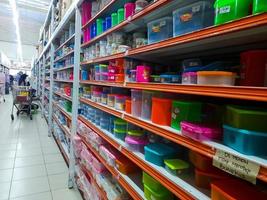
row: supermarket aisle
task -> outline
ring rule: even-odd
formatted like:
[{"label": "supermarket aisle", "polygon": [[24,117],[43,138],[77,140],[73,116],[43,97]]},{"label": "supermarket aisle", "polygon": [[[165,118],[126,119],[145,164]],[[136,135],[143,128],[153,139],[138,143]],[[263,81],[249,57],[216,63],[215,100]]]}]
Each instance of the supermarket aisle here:
[{"label": "supermarket aisle", "polygon": [[67,189],[68,169],[60,153],[56,144],[52,138],[47,138],[47,125],[44,119],[42,119],[40,114],[34,116],[31,122],[27,116],[21,116],[15,119],[12,124],[10,117],[11,107],[11,96],[6,97],[7,102],[4,104],[0,102],[0,200],[66,200],[80,200],[81,198],[79,192]]}]

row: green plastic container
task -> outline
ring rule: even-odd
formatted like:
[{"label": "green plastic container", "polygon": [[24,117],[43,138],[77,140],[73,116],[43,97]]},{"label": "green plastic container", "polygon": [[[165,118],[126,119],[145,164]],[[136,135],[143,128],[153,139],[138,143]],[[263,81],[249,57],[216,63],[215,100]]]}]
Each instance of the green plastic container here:
[{"label": "green plastic container", "polygon": [[171,127],[175,129],[180,130],[181,129],[180,124],[181,121],[197,122],[201,122],[202,106],[203,104],[199,102],[178,101],[177,101],[173,101],[172,104],[172,114]]},{"label": "green plastic container", "polygon": [[124,141],[126,136],[126,131],[124,130],[119,130],[114,128],[114,136],[119,139]]},{"label": "green plastic container", "polygon": [[127,133],[129,136],[140,137],[144,136],[144,131],[142,130],[128,130]]},{"label": "green plastic container", "polygon": [[151,189],[149,185],[144,184],[144,192],[146,200],[173,200],[173,195],[170,191],[166,190],[156,190],[156,191]]},{"label": "green plastic container", "polygon": [[127,122],[126,121],[119,118],[118,118],[114,120],[114,129],[121,130],[125,132],[126,134],[127,126]]},{"label": "green plastic container", "polygon": [[250,10],[252,5],[252,1],[254,0],[217,0],[214,5],[216,11],[215,18],[215,25],[218,25],[234,20],[244,17],[250,14]]},{"label": "green plastic container", "polygon": [[125,11],[124,8],[120,8],[119,10],[118,8],[117,15],[118,19],[118,23],[120,23],[125,20],[125,14],[124,16]]},{"label": "green plastic container", "polygon": [[96,20],[97,26],[97,35],[99,35],[103,33],[103,21],[101,18]]},{"label": "green plastic container", "polygon": [[112,13],[111,15],[111,19],[112,27],[116,26],[118,23],[118,17],[117,13]]},{"label": "green plastic container", "polygon": [[66,111],[71,113],[72,111],[72,102],[68,101],[65,101],[65,102],[64,106]]},{"label": "green plastic container", "polygon": [[226,113],[225,122],[226,124],[235,128],[243,129],[253,131],[262,132],[266,132],[267,134],[267,110],[263,111],[263,109],[254,109],[238,106],[227,106],[226,109]]},{"label": "green plastic container", "polygon": [[156,180],[145,172],[143,170],[143,176],[142,180],[144,185],[148,185],[149,186],[151,190],[156,191],[165,190],[169,191],[167,189]]},{"label": "green plastic container", "polygon": [[267,12],[267,1],[265,0],[253,0],[253,14],[264,13],[262,12]]},{"label": "green plastic container", "polygon": [[190,165],[186,162],[182,160],[178,159],[167,159],[169,160],[164,160],[165,165],[165,169],[170,173],[177,176],[177,175],[187,173]]}]

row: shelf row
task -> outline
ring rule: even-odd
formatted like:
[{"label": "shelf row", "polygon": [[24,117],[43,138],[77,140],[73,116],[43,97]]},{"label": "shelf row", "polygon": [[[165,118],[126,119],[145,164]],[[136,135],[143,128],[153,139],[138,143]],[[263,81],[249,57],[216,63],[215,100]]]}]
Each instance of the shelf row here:
[{"label": "shelf row", "polygon": [[66,137],[70,139],[71,137],[71,133],[69,129],[66,125],[62,125],[62,124],[59,120],[54,114],[53,117],[54,120],[57,124],[62,130],[64,132],[66,136]]}]

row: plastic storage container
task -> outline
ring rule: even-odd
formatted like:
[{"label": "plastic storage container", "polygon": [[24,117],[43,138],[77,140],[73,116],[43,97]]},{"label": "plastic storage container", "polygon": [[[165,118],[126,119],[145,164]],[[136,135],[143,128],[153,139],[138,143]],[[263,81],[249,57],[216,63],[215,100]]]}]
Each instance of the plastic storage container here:
[{"label": "plastic storage container", "polygon": [[135,3],[127,3],[124,5],[125,13],[125,19],[127,19],[127,18],[135,13]]},{"label": "plastic storage container", "polygon": [[111,19],[112,27],[116,26],[118,23],[118,17],[117,13],[112,13],[111,15]]},{"label": "plastic storage container", "polygon": [[150,81],[153,82],[158,82],[159,84],[160,80],[161,82],[160,75],[151,75],[150,77]]},{"label": "plastic storage container", "polygon": [[143,170],[142,176],[143,174],[142,178],[142,182],[146,185],[150,185],[149,186],[152,190],[157,191],[166,190],[166,188],[162,185],[155,179],[149,175],[145,172]]},{"label": "plastic storage container", "polygon": [[132,131],[129,125],[128,128],[127,135],[131,137],[144,138],[143,136],[145,136],[145,134],[143,130],[142,129],[138,130],[135,130],[133,127]]},{"label": "plastic storage container", "polygon": [[111,16],[109,16],[105,18],[105,23],[106,21],[105,25],[106,23],[106,30],[110,29],[112,27],[112,23]]},{"label": "plastic storage container", "polygon": [[187,59],[182,62],[182,67],[184,71],[186,68],[198,67],[201,67],[202,65],[202,64],[201,60],[196,58],[191,58],[193,59]]},{"label": "plastic storage container", "polygon": [[118,83],[124,82],[124,74],[115,74],[115,82],[120,82]]},{"label": "plastic storage container", "polygon": [[131,98],[132,102],[131,109],[132,115],[136,117],[140,117],[141,116],[142,106],[142,90],[140,90],[132,89],[131,92]]},{"label": "plastic storage container", "polygon": [[132,101],[130,100],[126,100],[125,103],[125,112],[129,114],[131,114],[131,108],[132,104],[131,106],[132,102],[131,104]]},{"label": "plastic storage container", "polygon": [[108,99],[107,104],[109,107],[114,107],[115,105],[115,95],[113,94],[109,94],[107,95]]},{"label": "plastic storage container", "polygon": [[172,104],[172,100],[168,99],[165,99],[153,97],[152,100],[152,105],[151,120],[153,123],[161,125],[170,126],[171,124],[171,118]]},{"label": "plastic storage container", "polygon": [[143,9],[148,5],[148,1],[146,0],[136,0],[135,4],[136,8],[135,6],[135,12],[141,11]]},{"label": "plastic storage container", "polygon": [[129,136],[130,135],[126,136],[125,141],[129,149],[132,151],[144,152],[144,146],[148,144],[148,140],[144,137],[139,137]]},{"label": "plastic storage container", "polygon": [[231,72],[219,71],[200,71],[198,72],[197,73],[197,84],[204,85],[227,85],[231,86],[235,85],[235,82],[236,74]]},{"label": "plastic storage container", "polygon": [[142,95],[142,105],[141,118],[148,120],[152,119],[151,118],[152,102],[152,98],[154,94],[155,93],[151,91],[147,91],[143,90]]},{"label": "plastic storage container", "polygon": [[149,82],[150,78],[151,67],[147,66],[137,66],[136,69],[136,81],[139,82]]},{"label": "plastic storage container", "polygon": [[187,173],[189,169],[190,166],[189,163],[186,162],[182,160],[178,159],[171,159],[167,160],[164,160],[165,168],[168,172],[172,174],[177,176],[181,174]]},{"label": "plastic storage container", "polygon": [[173,200],[173,195],[170,191],[166,190],[155,191],[150,188],[150,186],[144,184],[144,193],[147,200]]},{"label": "plastic storage container", "polygon": [[118,8],[117,15],[118,19],[118,23],[122,23],[120,22],[124,21],[125,17],[125,12],[124,8],[120,8],[119,10]]},{"label": "plastic storage container", "polygon": [[100,121],[100,125],[101,129],[108,130],[109,130],[109,119],[105,119],[101,118]]},{"label": "plastic storage container", "polygon": [[266,132],[267,134],[267,110],[261,109],[252,108],[239,106],[229,106],[229,104],[226,108],[225,123],[230,126],[237,128],[261,132]]},{"label": "plastic storage container", "polygon": [[90,33],[91,39],[97,36],[97,25],[94,21],[94,24],[93,22],[90,28]]},{"label": "plastic storage container", "polygon": [[134,172],[138,170],[137,168],[130,160],[123,156],[124,157],[118,157],[116,160],[116,167],[121,173],[126,174],[126,175]]},{"label": "plastic storage container", "polygon": [[218,180],[211,183],[211,199],[214,200],[253,200],[251,199],[260,200],[266,200],[267,198],[267,194],[265,193],[264,193],[254,186],[244,181],[236,179],[229,179],[225,180]]},{"label": "plastic storage container", "polygon": [[246,16],[250,14],[251,4],[252,6],[252,0],[217,0],[214,5],[216,11],[215,18],[215,25],[223,24],[223,23],[238,19]]},{"label": "plastic storage container", "polygon": [[183,73],[182,76],[182,84],[197,84],[197,73],[195,72],[186,72],[188,73]]},{"label": "plastic storage container", "polygon": [[106,72],[101,72],[100,77],[100,81],[107,81],[108,79],[108,73]]},{"label": "plastic storage container", "polygon": [[235,128],[225,125],[222,127],[224,128],[223,141],[224,144],[236,150],[237,151],[247,155],[263,156],[267,156],[267,150],[266,145],[267,147],[267,133],[251,131]]},{"label": "plastic storage container", "polygon": [[[241,63],[240,80],[240,85],[245,86],[256,86],[263,87],[264,85],[267,86],[267,70],[265,66],[266,66],[267,62],[267,51],[261,50],[257,50],[259,51],[249,51],[241,53],[241,58],[240,65]],[[265,1],[265,5],[267,6],[267,4]]]},{"label": "plastic storage container", "polygon": [[175,36],[194,31],[213,25],[213,20],[214,12],[213,5],[208,1],[200,1],[195,3],[194,3],[178,9],[173,12],[173,34],[174,38]]},{"label": "plastic storage container", "polygon": [[181,77],[182,76],[178,75],[164,74],[162,75],[160,75],[160,79],[162,83],[180,83],[181,81]]},{"label": "plastic storage container", "polygon": [[118,118],[114,120],[114,128],[118,130],[124,130],[126,134],[127,124],[127,122],[121,119]]},{"label": "plastic storage container", "polygon": [[156,165],[160,166],[164,166],[164,160],[169,159],[171,159],[175,157],[177,153],[177,150],[176,150],[170,146],[167,145],[162,143],[153,143],[151,144],[147,144],[149,145],[145,146],[145,160],[146,160]]},{"label": "plastic storage container", "polygon": [[88,71],[86,70],[82,70],[81,72],[82,76],[82,80],[88,80],[89,76],[88,75]]},{"label": "plastic storage container", "polygon": [[97,19],[96,21],[97,27],[97,35],[99,35],[103,33],[103,19],[99,18],[101,19]]},{"label": "plastic storage container", "polygon": [[222,129],[218,128],[218,127],[203,125],[203,124],[187,122],[188,121],[182,121],[181,124],[181,133],[184,135],[193,139],[202,141],[207,140],[221,140],[222,138],[222,133],[223,133]]},{"label": "plastic storage container", "polygon": [[174,101],[172,102],[171,127],[178,130],[182,129],[181,128],[180,124],[181,122],[181,121],[200,122],[201,122],[202,106],[203,104],[199,102],[181,101]]},{"label": "plastic storage container", "polygon": [[211,184],[212,182],[217,180],[226,179],[230,177],[229,175],[222,171],[219,171],[215,173],[209,172],[206,171],[206,172],[200,170],[196,168],[195,171],[195,183],[197,187],[200,187],[205,189],[209,189],[211,188]]},{"label": "plastic storage container", "polygon": [[125,108],[125,101],[126,97],[122,95],[116,95],[115,98],[115,109],[120,110],[124,110]]},{"label": "plastic storage container", "polygon": [[147,29],[148,35],[148,44],[158,42],[166,39],[172,37],[173,28],[172,23],[172,18],[170,17],[165,17],[157,20],[155,20],[147,24],[148,31]]},{"label": "plastic storage container", "polygon": [[262,0],[253,0],[253,14],[261,13],[266,12],[267,12],[267,6],[266,1]]},{"label": "plastic storage container", "polygon": [[115,129],[114,127],[114,135],[115,137],[124,141],[126,136],[126,130]]},{"label": "plastic storage container", "polygon": [[131,82],[135,82],[136,80],[136,70],[130,70],[130,80]]}]

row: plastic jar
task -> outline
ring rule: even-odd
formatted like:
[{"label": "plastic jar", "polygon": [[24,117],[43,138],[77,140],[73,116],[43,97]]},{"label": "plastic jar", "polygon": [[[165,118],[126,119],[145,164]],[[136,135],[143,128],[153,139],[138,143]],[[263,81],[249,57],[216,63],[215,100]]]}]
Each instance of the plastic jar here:
[{"label": "plastic jar", "polygon": [[108,98],[107,102],[108,106],[113,107],[115,106],[115,95],[113,94],[108,94],[107,97]]},{"label": "plastic jar", "polygon": [[117,13],[112,13],[111,16],[111,21],[112,27],[116,26],[118,23],[118,17]]},{"label": "plastic jar", "polygon": [[120,8],[119,10],[118,8],[117,15],[118,19],[118,23],[122,23],[120,22],[124,21],[125,17],[125,12],[124,8]]},{"label": "plastic jar", "polygon": [[135,3],[127,3],[124,5],[125,13],[125,19],[127,19],[127,18],[135,13]]},{"label": "plastic jar", "polygon": [[132,101],[131,110],[133,116],[137,117],[141,117],[142,100],[142,90],[140,90],[132,89],[131,92],[131,97]]}]

